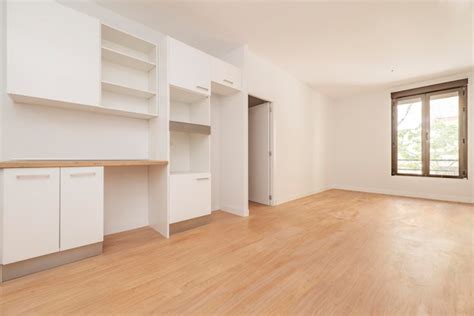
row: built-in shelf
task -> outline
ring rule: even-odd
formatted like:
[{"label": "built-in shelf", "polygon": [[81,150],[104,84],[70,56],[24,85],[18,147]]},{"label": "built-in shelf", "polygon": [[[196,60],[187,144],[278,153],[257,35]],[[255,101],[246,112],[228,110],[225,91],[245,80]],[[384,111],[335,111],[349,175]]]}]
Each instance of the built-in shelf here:
[{"label": "built-in shelf", "polygon": [[123,30],[118,29],[114,27],[111,27],[103,23],[101,27],[102,41],[102,45],[107,44],[107,46],[111,46],[116,47],[116,50],[127,52],[136,56],[140,56],[144,59],[148,59],[153,62],[155,61],[155,56],[156,44],[142,38],[138,37],[134,34],[133,35]]},{"label": "built-in shelf", "polygon": [[102,88],[103,90],[121,94],[125,94],[133,96],[147,98],[147,99],[152,97],[156,95],[155,94],[154,92],[147,91],[134,88],[128,87],[114,83],[105,81],[103,81],[102,84]]},{"label": "built-in shelf", "polygon": [[0,169],[15,168],[40,168],[63,167],[88,167],[95,166],[112,167],[135,166],[145,166],[162,165],[166,165],[169,163],[167,161],[159,160],[74,160],[18,160],[6,161],[0,162]]},{"label": "built-in shelf", "polygon": [[170,131],[175,132],[192,133],[210,135],[211,133],[211,127],[207,125],[196,124],[183,122],[174,121],[170,121]]},{"label": "built-in shelf", "polygon": [[157,45],[136,36],[115,28],[102,24],[101,29],[102,58],[101,71],[101,91],[102,89],[100,104],[103,108],[114,109],[130,113],[141,113],[149,118],[157,116],[158,110],[158,100],[156,92],[158,87],[157,66]]},{"label": "built-in shelf", "polygon": [[135,118],[142,119],[151,119],[157,117],[157,115],[148,113],[131,111],[112,108],[105,107],[97,105],[91,105],[62,101],[41,98],[37,97],[27,96],[16,94],[9,94],[10,96],[15,102],[20,103],[37,105],[76,110],[108,114],[119,116]]},{"label": "built-in shelf", "polygon": [[105,60],[125,66],[147,72],[151,70],[156,67],[156,64],[150,62],[136,57],[105,46],[102,46],[102,56]]}]

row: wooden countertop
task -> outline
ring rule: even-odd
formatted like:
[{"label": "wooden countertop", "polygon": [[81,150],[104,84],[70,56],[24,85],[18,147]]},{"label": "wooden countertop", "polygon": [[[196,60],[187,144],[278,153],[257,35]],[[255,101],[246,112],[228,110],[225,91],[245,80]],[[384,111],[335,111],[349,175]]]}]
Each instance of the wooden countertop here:
[{"label": "wooden countertop", "polygon": [[14,160],[10,161],[0,161],[0,169],[15,168],[37,168],[70,167],[87,167],[96,166],[111,167],[134,166],[142,166],[165,165],[169,163],[167,161],[155,160]]}]

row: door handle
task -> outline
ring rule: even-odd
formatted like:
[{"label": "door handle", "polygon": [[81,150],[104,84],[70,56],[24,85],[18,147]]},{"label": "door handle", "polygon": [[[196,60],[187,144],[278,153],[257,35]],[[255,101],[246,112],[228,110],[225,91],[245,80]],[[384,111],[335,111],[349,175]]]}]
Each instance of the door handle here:
[{"label": "door handle", "polygon": [[15,177],[19,180],[36,179],[46,179],[50,178],[50,175],[48,174],[32,174],[30,175],[18,175]]},{"label": "door handle", "polygon": [[70,174],[70,177],[80,177],[95,176],[96,174],[96,172],[81,172],[83,173],[78,173]]},{"label": "door handle", "polygon": [[197,84],[196,88],[199,89],[207,91],[209,91],[209,89],[205,87],[198,85]]},{"label": "door handle", "polygon": [[196,178],[196,181],[209,180],[209,177],[199,177],[201,178]]},{"label": "door handle", "polygon": [[233,85],[234,82],[230,80],[226,79],[225,79],[222,81],[229,83],[231,85]]}]

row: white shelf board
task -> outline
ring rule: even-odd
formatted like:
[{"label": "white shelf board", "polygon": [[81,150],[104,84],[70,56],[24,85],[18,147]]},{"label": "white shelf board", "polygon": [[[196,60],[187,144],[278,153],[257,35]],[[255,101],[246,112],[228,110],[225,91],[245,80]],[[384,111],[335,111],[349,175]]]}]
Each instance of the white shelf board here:
[{"label": "white shelf board", "polygon": [[147,91],[133,88],[124,86],[119,84],[111,83],[113,82],[102,81],[102,89],[108,91],[120,94],[125,94],[138,97],[146,98],[148,99],[156,95],[154,92]]},{"label": "white shelf board", "polygon": [[172,85],[170,85],[170,97],[171,101],[181,102],[184,103],[193,103],[198,101],[203,100],[209,97],[209,95],[190,90]]},{"label": "white shelf board", "polygon": [[142,119],[149,119],[157,117],[157,115],[148,113],[128,111],[105,107],[97,105],[91,105],[55,100],[42,98],[38,97],[28,96],[18,94],[10,93],[10,97],[16,102],[20,103],[37,105],[60,108],[75,110],[86,111],[107,114],[119,116],[135,118]]},{"label": "white shelf board", "polygon": [[103,58],[112,62],[143,71],[149,71],[156,67],[156,64],[150,62],[145,60],[141,59],[135,57],[105,46],[102,46],[102,58]]},{"label": "white shelf board", "polygon": [[143,52],[147,53],[156,48],[155,44],[124,31],[119,29],[113,28],[105,24],[102,24],[102,38],[108,41],[111,41],[121,45],[133,48]]}]

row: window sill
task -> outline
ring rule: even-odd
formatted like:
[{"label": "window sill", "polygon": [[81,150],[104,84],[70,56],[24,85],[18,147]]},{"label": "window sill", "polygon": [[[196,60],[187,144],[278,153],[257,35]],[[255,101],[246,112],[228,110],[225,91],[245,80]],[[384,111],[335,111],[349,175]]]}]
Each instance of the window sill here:
[{"label": "window sill", "polygon": [[468,177],[466,176],[454,176],[436,175],[427,175],[409,174],[398,174],[394,173],[396,174],[391,174],[391,176],[411,177],[426,178],[448,179],[457,179],[461,180],[463,179],[468,180]]}]

